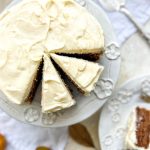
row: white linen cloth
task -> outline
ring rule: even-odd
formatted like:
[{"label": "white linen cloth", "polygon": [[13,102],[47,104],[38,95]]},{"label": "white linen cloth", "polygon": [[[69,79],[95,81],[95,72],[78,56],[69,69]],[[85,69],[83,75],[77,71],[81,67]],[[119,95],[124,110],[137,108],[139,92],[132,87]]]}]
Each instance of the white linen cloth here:
[{"label": "white linen cloth", "polygon": [[[108,15],[111,22],[114,28],[115,32],[117,36],[118,42],[120,45],[130,36],[136,31],[136,29],[132,22],[123,14],[118,12],[108,12],[106,9],[105,11]],[[143,24],[147,22],[150,17],[150,0],[126,0],[126,6],[130,12],[134,15],[139,23]],[[99,0],[94,0],[96,3],[100,5],[100,4]]]},{"label": "white linen cloth", "polygon": [[45,146],[49,147],[53,150],[63,150],[66,144],[68,136],[67,131],[67,127],[65,128],[44,128],[28,125],[15,120],[7,115],[3,112],[0,109],[0,133],[4,134],[8,142],[7,150],[34,150],[39,146]]},{"label": "white linen cloth", "polygon": [[[41,145],[42,146],[47,146],[52,148],[52,150],[63,150],[67,141],[68,134],[67,132],[67,128],[57,128],[59,129],[51,128],[42,128],[28,125],[17,121],[10,117],[1,110],[0,111],[0,133],[2,133],[6,136],[8,143],[8,145],[7,150],[35,150],[36,147]],[[124,15],[117,12],[108,12],[106,11],[114,27],[118,40],[120,44],[125,41],[128,37],[136,31],[136,29],[133,25]],[[148,0],[128,0],[127,3],[127,7],[133,14],[141,24],[144,24],[150,17],[150,1]],[[2,3],[6,0],[0,0],[0,5],[1,7]],[[99,4],[98,0],[93,0],[96,1],[98,5]]]}]

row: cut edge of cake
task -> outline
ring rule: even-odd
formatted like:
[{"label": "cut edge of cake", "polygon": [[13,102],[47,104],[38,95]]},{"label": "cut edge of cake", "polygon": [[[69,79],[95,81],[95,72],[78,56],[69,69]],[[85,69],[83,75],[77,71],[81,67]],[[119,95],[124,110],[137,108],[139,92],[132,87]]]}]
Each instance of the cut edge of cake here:
[{"label": "cut edge of cake", "polygon": [[95,62],[95,61],[99,60],[103,53],[102,51],[101,53],[89,54],[76,54],[78,53],[74,54],[69,54],[65,53],[67,54],[63,53],[55,53],[58,55],[64,56],[73,57],[86,60]]},{"label": "cut edge of cake", "polygon": [[[136,107],[132,112],[129,117],[128,121],[127,132],[125,139],[125,148],[128,149],[145,150],[149,150],[150,148],[150,127],[148,130],[148,126],[150,126],[150,110],[146,109],[148,108]],[[144,134],[146,133],[147,135]]]},{"label": "cut edge of cake", "polygon": [[81,59],[66,57],[68,56],[62,56],[55,54],[50,54],[50,55],[53,60],[71,81],[79,90],[81,92],[85,95],[89,95],[92,90],[94,90],[96,84],[100,76],[104,69],[104,67],[99,65],[96,63]]},{"label": "cut edge of cake", "polygon": [[[38,64],[37,62],[35,69],[33,74],[32,72],[32,77],[30,74],[30,79],[26,81],[28,81],[27,83],[22,86],[17,89],[18,88],[14,89],[16,88],[11,84],[4,89],[1,89],[2,92],[11,103],[12,101],[12,103],[20,105],[26,103],[26,102],[31,103],[33,100],[38,86],[40,81],[41,81],[41,76],[42,72],[41,74],[42,68],[42,59]],[[21,89],[24,89],[24,92],[22,92],[23,90]],[[29,66],[28,68],[30,68]]]},{"label": "cut edge of cake", "polygon": [[75,105],[76,102],[75,101],[72,97],[72,96],[69,90],[66,86],[65,84],[58,73],[50,59],[49,56],[45,55],[44,56],[44,64],[43,73],[42,90],[42,99],[41,103],[42,107],[42,112],[45,113],[49,113],[54,112],[71,107],[71,106]]},{"label": "cut edge of cake", "polygon": [[34,98],[36,92],[39,84],[42,78],[42,73],[43,65],[43,61],[41,61],[41,62],[38,69],[32,84],[31,89],[28,95],[25,99],[25,102],[32,102]]}]

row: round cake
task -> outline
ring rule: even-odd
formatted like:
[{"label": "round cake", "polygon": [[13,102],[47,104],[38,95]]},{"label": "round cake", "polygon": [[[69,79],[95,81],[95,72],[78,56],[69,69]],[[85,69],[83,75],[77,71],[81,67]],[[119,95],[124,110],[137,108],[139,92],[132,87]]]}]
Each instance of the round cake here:
[{"label": "round cake", "polygon": [[82,59],[86,57],[96,61],[103,52],[104,48],[104,38],[101,26],[98,22],[86,9],[82,7],[73,0],[24,0],[10,9],[3,12],[0,16],[0,85],[0,89],[10,101],[16,104],[22,104],[27,101],[32,102],[38,84],[42,79],[42,97],[41,104],[43,113],[53,112],[73,106],[75,102],[69,90],[65,84],[58,68],[60,68],[82,93],[88,96],[94,88],[104,68],[97,63]]}]

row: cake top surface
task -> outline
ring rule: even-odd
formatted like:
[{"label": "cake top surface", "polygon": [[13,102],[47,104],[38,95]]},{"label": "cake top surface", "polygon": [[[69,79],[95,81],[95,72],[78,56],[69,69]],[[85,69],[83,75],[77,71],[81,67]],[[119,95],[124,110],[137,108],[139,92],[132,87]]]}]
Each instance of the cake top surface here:
[{"label": "cake top surface", "polygon": [[23,102],[23,99],[26,99],[29,92],[30,92],[32,81],[33,81],[43,57],[43,55],[57,52],[60,53],[100,53],[104,45],[104,41],[103,32],[100,25],[93,16],[89,14],[87,10],[76,3],[75,1],[71,0],[23,0],[18,4],[10,9],[3,12],[0,16],[0,71],[0,81],[1,83],[0,88],[5,95],[14,102],[19,104]]}]

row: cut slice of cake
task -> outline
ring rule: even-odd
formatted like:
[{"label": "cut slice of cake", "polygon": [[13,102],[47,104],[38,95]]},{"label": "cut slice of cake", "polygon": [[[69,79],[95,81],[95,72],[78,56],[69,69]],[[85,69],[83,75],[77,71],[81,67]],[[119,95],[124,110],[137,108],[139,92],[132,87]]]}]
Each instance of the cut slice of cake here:
[{"label": "cut slice of cake", "polygon": [[126,136],[126,142],[125,140],[126,149],[144,150],[150,150],[150,110],[143,108],[141,108],[137,107],[131,114],[129,119],[127,135]]},{"label": "cut slice of cake", "polygon": [[73,58],[65,56],[55,55],[57,54],[51,54],[51,57],[54,61],[63,71],[71,80],[77,87],[77,88],[85,94],[87,95],[88,94],[94,89],[95,85],[99,78],[104,68],[104,67],[99,65],[96,63],[91,62],[81,59]]},{"label": "cut slice of cake", "polygon": [[45,113],[55,112],[62,109],[68,108],[75,104],[75,100],[72,97],[70,93],[62,80],[54,67],[50,59],[47,55],[44,55],[44,64],[43,73],[42,90],[42,103],[41,101],[42,108],[42,112]]}]

